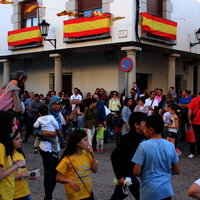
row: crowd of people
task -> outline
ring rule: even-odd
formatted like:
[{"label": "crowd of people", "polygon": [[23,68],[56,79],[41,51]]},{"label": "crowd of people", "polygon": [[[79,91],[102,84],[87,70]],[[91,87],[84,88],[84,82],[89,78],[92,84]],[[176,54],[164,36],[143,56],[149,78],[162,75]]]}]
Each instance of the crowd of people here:
[{"label": "crowd of people", "polygon": [[[55,200],[52,195],[56,182],[64,184],[66,195],[69,200],[94,200],[90,172],[97,173],[98,165],[95,157],[96,153],[105,153],[104,144],[109,136],[116,138],[116,147],[111,156],[111,160],[114,172],[118,181],[111,200],[120,200],[126,198],[128,194],[125,190],[129,189],[135,198],[143,200],[151,199],[160,200],[170,200],[174,194],[171,184],[171,175],[180,173],[178,158],[182,153],[177,147],[178,139],[186,140],[186,130],[190,127],[194,130],[196,141],[191,143],[188,158],[194,158],[196,149],[200,158],[200,96],[194,98],[187,89],[183,89],[178,96],[172,86],[165,96],[161,88],[156,88],[148,93],[146,88],[142,94],[135,81],[128,97],[115,90],[107,94],[104,88],[96,88],[94,92],[87,92],[85,98],[80,89],[74,87],[74,93],[70,94],[62,91],[57,95],[57,91],[50,91],[45,95],[32,92],[24,91],[24,84],[27,79],[26,73],[20,70],[15,72],[10,82],[0,89],[0,120],[1,126],[0,149],[0,199],[7,200],[13,199],[17,200],[32,200],[27,180],[32,178],[26,168],[24,153],[21,148],[22,144],[27,142],[31,134],[35,134],[35,141],[33,145],[33,153],[40,153],[43,162],[44,172],[44,200]],[[188,190],[188,195],[198,198],[199,194],[199,179]],[[64,147],[66,142],[66,148],[59,160],[59,150]],[[127,186],[125,180],[126,176],[131,179],[132,184]],[[73,132],[68,135],[69,126],[73,127]],[[22,129],[25,133],[24,140],[21,140]],[[141,182],[136,178],[141,177]]]}]

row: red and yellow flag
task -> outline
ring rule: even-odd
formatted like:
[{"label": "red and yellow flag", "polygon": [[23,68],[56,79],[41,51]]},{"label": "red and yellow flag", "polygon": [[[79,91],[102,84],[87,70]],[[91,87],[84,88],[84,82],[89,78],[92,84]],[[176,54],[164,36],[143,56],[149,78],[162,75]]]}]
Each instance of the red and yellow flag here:
[{"label": "red and yellow flag", "polygon": [[110,13],[108,18],[108,14],[106,12],[107,18],[106,16],[105,18],[103,13],[101,17],[99,16],[89,17],[85,17],[69,20],[63,22],[64,24],[64,37],[78,37],[90,35],[100,34],[110,32]]},{"label": "red and yellow flag", "polygon": [[155,16],[147,13],[141,13],[142,17],[142,29],[156,35],[168,38],[174,40],[176,40],[177,30],[177,22],[175,22],[165,19],[158,17]]},{"label": "red and yellow flag", "polygon": [[38,4],[32,4],[28,6],[27,6],[24,11],[24,13],[31,12],[35,10],[36,9],[41,8],[45,8],[45,7],[37,5]]},{"label": "red and yellow flag", "polygon": [[41,35],[40,28],[39,26],[33,26],[35,27],[30,27],[16,30],[8,32],[8,46],[15,46],[29,43],[34,42],[38,42],[43,40]]},{"label": "red and yellow flag", "polygon": [[1,4],[11,4],[15,2],[5,0],[1,0],[0,3]]},{"label": "red and yellow flag", "polygon": [[75,16],[76,17],[81,14],[85,14],[83,13],[75,13],[71,11],[65,11],[67,10],[61,12],[56,14],[58,16],[66,16],[64,15]]}]

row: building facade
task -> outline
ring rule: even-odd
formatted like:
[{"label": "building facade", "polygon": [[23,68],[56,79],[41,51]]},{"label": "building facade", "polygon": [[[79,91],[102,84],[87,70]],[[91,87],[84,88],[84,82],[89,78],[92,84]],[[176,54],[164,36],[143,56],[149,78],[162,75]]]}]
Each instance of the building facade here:
[{"label": "building facade", "polygon": [[[2,27],[0,31],[0,86],[6,83],[10,80],[10,76],[15,71],[20,69],[26,71],[28,78],[26,85],[26,90],[45,94],[50,90],[63,91],[71,92],[74,87],[80,88],[83,93],[89,92],[93,93],[96,87],[104,88],[107,91],[116,90],[121,93],[125,87],[128,94],[134,80],[143,91],[146,88],[150,91],[157,87],[162,88],[165,94],[168,92],[169,87],[174,86],[177,92],[184,88],[189,89],[194,94],[200,91],[200,86],[199,82],[200,78],[200,45],[191,45],[191,43],[198,43],[195,33],[200,27],[198,23],[199,19],[200,3],[196,0],[146,0],[94,0],[13,0],[14,4],[0,4],[1,13],[0,14]],[[35,37],[31,36],[30,32],[39,32],[38,23],[41,23],[44,18],[50,24],[47,39],[55,39],[50,41],[44,41],[42,35]],[[169,34],[160,34],[159,29],[155,32],[148,30],[154,26],[160,26],[160,23],[168,28],[176,24],[178,25],[173,28],[173,37]],[[120,62],[124,57],[128,57],[132,59],[133,63],[133,68],[128,72],[123,72],[120,68]],[[38,5],[42,7],[30,12],[25,12],[26,8],[32,5]],[[71,11],[71,14],[58,16],[56,15],[64,11]],[[56,38],[56,49],[54,42]],[[143,24],[147,20],[146,26]],[[123,17],[117,20],[117,17]],[[148,21],[151,20],[150,26]],[[153,18],[148,19],[148,16]]]}]

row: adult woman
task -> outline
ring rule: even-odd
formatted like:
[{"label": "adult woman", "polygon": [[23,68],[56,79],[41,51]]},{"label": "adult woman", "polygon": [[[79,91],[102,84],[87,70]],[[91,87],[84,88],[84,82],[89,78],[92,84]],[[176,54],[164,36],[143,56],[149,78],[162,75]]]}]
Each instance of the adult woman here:
[{"label": "adult woman", "polygon": [[117,91],[113,91],[111,94],[111,99],[109,101],[109,108],[111,111],[113,115],[114,113],[115,115],[116,111],[119,111],[121,106],[120,100],[118,96],[118,92]]},{"label": "adult woman", "polygon": [[12,161],[12,157],[14,149],[12,141],[12,138],[14,133],[17,128],[16,123],[16,119],[12,113],[4,111],[0,111],[0,128],[1,126],[0,133],[1,137],[0,138],[0,199],[5,200],[9,200],[13,199],[14,189],[15,180],[14,177],[13,172],[19,168],[24,168],[25,164],[23,160]]},{"label": "adult woman", "polygon": [[129,120],[129,116],[130,116],[132,112],[130,108],[131,108],[132,104],[132,97],[126,97],[124,101],[124,106],[122,110],[122,118],[124,122],[124,123],[122,127],[122,135],[127,134],[130,129]]},{"label": "adult woman", "polygon": [[149,109],[148,106],[144,106],[145,102],[145,98],[144,97],[140,97],[139,99],[138,97],[137,103],[138,101],[138,106],[137,104],[134,110],[134,112],[142,112],[146,114],[148,114]]},{"label": "adult woman", "polygon": [[83,124],[84,129],[87,133],[88,134],[88,138],[90,145],[92,144],[92,140],[95,132],[95,128],[97,127],[98,123],[98,118],[96,106],[97,106],[97,100],[93,98],[89,98],[87,101],[87,103],[86,107],[84,111]]},{"label": "adult woman", "polygon": [[[39,147],[41,157],[42,157],[44,169],[44,183],[45,195],[44,200],[53,200],[52,195],[54,188],[56,184],[55,178],[57,173],[55,169],[57,165],[59,160],[58,157],[53,156],[52,148],[52,144],[48,141],[41,141]],[[61,115],[63,115],[59,112],[60,110],[60,98],[56,96],[52,96],[49,102],[49,113],[54,116],[54,117],[57,121],[59,123],[60,129],[61,127]],[[58,142],[57,132],[44,132],[43,131],[42,136],[49,136],[56,137]],[[60,149],[58,144],[58,146],[58,152]]]}]

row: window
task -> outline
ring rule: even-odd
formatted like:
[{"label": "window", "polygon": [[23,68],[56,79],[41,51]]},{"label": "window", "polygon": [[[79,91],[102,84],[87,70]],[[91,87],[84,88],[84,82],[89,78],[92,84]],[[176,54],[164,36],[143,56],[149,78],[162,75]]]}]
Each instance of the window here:
[{"label": "window", "polygon": [[37,1],[27,1],[29,2],[24,2],[21,7],[22,9],[22,16],[21,14],[22,20],[22,24],[21,28],[32,27],[32,26],[36,26],[38,25],[37,10],[36,8],[33,12],[24,13],[24,11],[26,8],[28,6],[32,4],[37,4]]},{"label": "window", "polygon": [[147,0],[147,12],[150,14],[156,15],[157,16],[162,17],[162,0]]},{"label": "window", "polygon": [[78,8],[79,12],[81,12],[86,13],[80,17],[86,17],[90,16],[90,14],[94,11],[98,11],[102,12],[102,0],[79,0],[78,3]]}]

